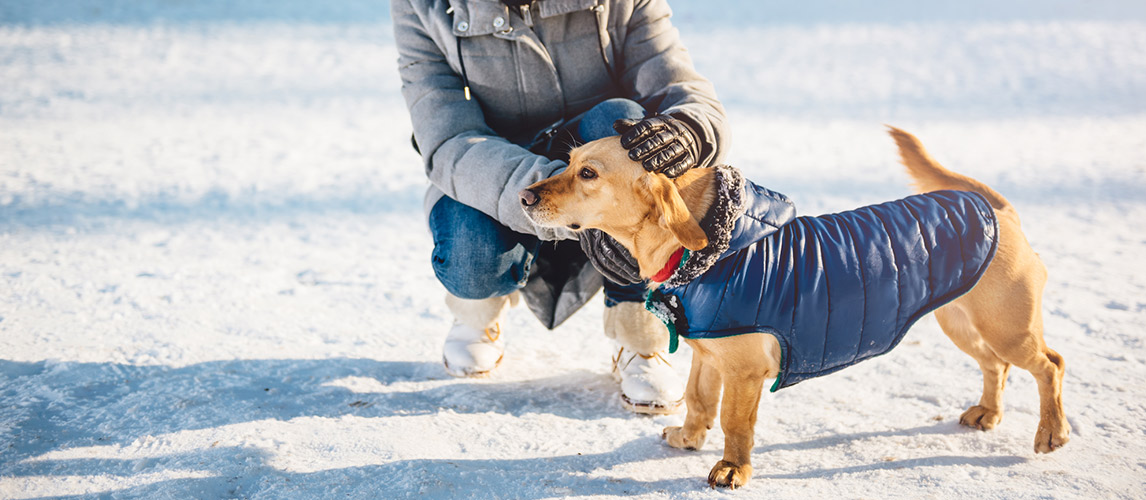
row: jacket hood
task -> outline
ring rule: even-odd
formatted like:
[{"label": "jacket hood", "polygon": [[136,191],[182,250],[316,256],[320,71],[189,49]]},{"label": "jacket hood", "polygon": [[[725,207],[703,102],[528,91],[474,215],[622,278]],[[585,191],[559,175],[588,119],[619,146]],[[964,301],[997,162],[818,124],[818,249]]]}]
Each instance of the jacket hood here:
[{"label": "jacket hood", "polygon": [[[518,35],[506,30],[510,6],[499,0],[449,0],[454,23],[452,32],[455,37],[468,37],[489,35],[500,31],[503,37],[512,38]],[[568,14],[572,12],[589,9],[598,4],[598,0],[536,0],[531,3],[537,5],[539,16],[543,19]]]}]

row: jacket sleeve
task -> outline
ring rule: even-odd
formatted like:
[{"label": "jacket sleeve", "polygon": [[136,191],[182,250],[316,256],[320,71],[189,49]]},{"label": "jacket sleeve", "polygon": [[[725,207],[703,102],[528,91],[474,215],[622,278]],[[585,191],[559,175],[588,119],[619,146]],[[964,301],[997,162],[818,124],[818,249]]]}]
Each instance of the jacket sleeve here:
[{"label": "jacket sleeve", "polygon": [[700,166],[711,166],[720,162],[727,144],[725,110],[717,98],[714,86],[696,71],[676,28],[670,23],[671,11],[666,0],[637,0],[627,21],[625,34],[621,46],[619,81],[633,98],[648,110],[670,115],[685,120],[701,137]]},{"label": "jacket sleeve", "polygon": [[[517,193],[531,184],[548,177],[565,166],[564,162],[551,160],[535,154],[502,138],[487,125],[478,102],[465,99],[461,79],[448,62],[447,53],[457,49],[440,47],[431,36],[427,26],[432,26],[429,13],[417,11],[410,0],[392,0],[391,11],[399,56],[398,61],[403,93],[412,122],[415,139],[422,154],[427,175],[432,184],[453,199],[483,212],[515,231],[535,235],[544,240],[577,239],[573,232],[562,228],[546,228],[534,225],[523,213]],[[447,32],[444,37],[453,38]]]}]

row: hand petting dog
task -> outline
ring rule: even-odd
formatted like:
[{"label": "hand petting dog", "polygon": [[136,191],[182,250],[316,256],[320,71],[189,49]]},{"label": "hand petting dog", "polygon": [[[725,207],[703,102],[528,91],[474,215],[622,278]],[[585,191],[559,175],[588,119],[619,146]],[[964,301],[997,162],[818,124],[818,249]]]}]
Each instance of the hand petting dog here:
[{"label": "hand petting dog", "polygon": [[[683,121],[668,115],[658,115],[642,120],[621,119],[614,122],[613,127],[621,136],[621,146],[626,149],[631,159],[642,164],[646,171],[660,173],[674,179],[689,170],[698,166],[699,152],[697,148],[698,140],[696,132]],[[588,229],[580,233],[580,246],[596,269],[612,282],[623,285],[634,284],[642,281],[637,263],[630,253],[612,237],[597,229]]]},{"label": "hand petting dog", "polygon": [[683,121],[670,115],[656,115],[639,121],[624,119],[614,122],[613,127],[621,136],[621,146],[627,150],[629,156],[633,161],[640,162],[646,171],[660,173],[672,178],[678,177],[688,170],[697,166],[699,161],[698,138],[697,133]]}]

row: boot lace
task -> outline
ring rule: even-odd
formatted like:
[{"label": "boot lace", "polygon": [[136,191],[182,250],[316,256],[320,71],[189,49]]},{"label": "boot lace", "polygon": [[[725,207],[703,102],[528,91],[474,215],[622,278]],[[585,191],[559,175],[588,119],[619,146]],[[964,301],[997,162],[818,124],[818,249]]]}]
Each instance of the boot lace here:
[{"label": "boot lace", "polygon": [[500,337],[501,333],[499,323],[494,323],[492,327],[487,327],[484,331],[485,336],[490,343],[496,342]]},{"label": "boot lace", "polygon": [[649,355],[643,354],[635,351],[633,356],[629,356],[627,360],[624,361],[624,366],[620,366],[623,355],[625,351],[625,347],[620,347],[616,355],[612,359],[614,371],[627,369],[628,365],[638,356],[644,359],[649,360],[656,358],[661,362],[670,367],[673,365],[665,358],[663,356],[660,351],[654,353]]}]

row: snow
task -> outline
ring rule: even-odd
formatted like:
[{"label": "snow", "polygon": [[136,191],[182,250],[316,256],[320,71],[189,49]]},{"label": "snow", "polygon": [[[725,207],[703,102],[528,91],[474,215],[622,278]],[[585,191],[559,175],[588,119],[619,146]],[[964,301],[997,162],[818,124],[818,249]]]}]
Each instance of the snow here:
[{"label": "snow", "polygon": [[[193,498],[539,498],[575,496],[661,498],[1146,498],[1146,148],[1146,6],[1134,1],[892,2],[877,4],[822,0],[759,6],[757,1],[674,2],[676,21],[699,69],[713,80],[732,118],[733,145],[726,159],[754,181],[792,196],[802,214],[832,212],[908,194],[884,122],[916,133],[942,163],[992,184],[1017,204],[1028,237],[1051,271],[1044,302],[1047,342],[1068,360],[1063,399],[1074,433],[1068,446],[1048,456],[1032,453],[1039,404],[1031,375],[1012,370],[1002,425],[987,433],[961,428],[957,416],[978,398],[981,383],[976,365],[925,318],[893,353],[837,374],[763,396],[751,484],[733,493],[709,490],[703,480],[724,444],[718,427],[698,453],[667,448],[659,432],[682,416],[640,417],[620,409],[598,300],[552,333],[521,308],[511,311],[502,328],[510,344],[503,367],[488,380],[451,379],[440,365],[440,347],[450,320],[429,264],[431,242],[420,212],[425,179],[409,141],[410,128],[399,86],[387,4],[370,2],[2,0],[0,9],[0,498],[82,497]],[[691,353],[684,346],[669,358],[683,376]]]}]

